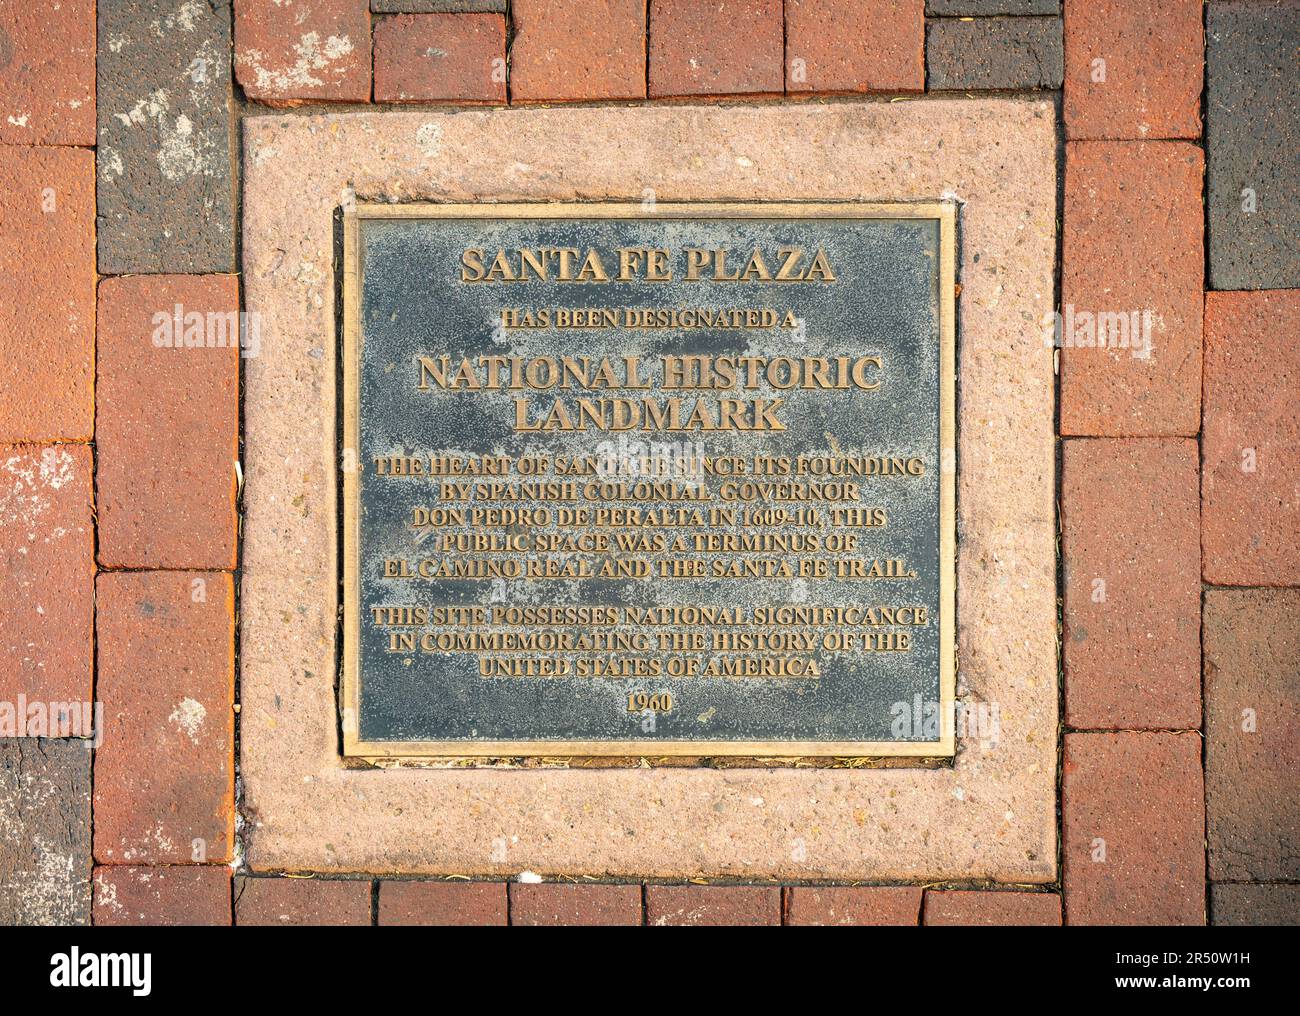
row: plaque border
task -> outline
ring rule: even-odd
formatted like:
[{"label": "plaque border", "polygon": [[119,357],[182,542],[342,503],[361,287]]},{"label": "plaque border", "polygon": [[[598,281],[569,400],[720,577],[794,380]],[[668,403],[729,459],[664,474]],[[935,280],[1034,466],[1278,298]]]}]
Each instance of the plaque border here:
[{"label": "plaque border", "polygon": [[[633,202],[388,203],[356,202],[344,208],[342,219],[342,309],[340,391],[342,449],[353,451],[354,469],[340,468],[342,483],[341,572],[342,602],[339,700],[343,758],[376,763],[410,760],[429,762],[480,762],[509,757],[543,758],[550,762],[659,758],[686,759],[724,758],[733,764],[779,760],[885,758],[951,760],[955,754],[956,622],[956,246],[957,206],[950,200],[913,202],[795,201],[729,202],[658,202],[648,208]],[[652,741],[648,740],[366,741],[358,737],[357,722],[360,684],[359,507],[359,443],[360,283],[359,226],[364,219],[499,219],[503,218],[716,219],[768,218],[833,219],[927,219],[939,222],[938,288],[940,421],[939,438],[939,594],[940,738],[935,741]]]}]

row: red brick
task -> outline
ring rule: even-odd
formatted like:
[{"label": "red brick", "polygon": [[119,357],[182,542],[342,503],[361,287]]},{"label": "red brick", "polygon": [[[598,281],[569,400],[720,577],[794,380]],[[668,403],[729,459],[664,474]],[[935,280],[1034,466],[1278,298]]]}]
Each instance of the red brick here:
[{"label": "red brick", "polygon": [[95,869],[93,921],[95,925],[191,926],[222,926],[231,924],[231,875],[228,867],[207,865],[178,865],[154,867],[102,866]]},{"label": "red brick", "polygon": [[780,887],[720,886],[686,885],[682,886],[655,885],[646,888],[647,925],[656,926],[756,926],[781,924],[781,891]]},{"label": "red brick", "polygon": [[498,14],[425,14],[388,17],[379,22],[374,31],[375,99],[381,102],[416,102],[503,103],[506,99],[505,59],[505,19]]},{"label": "red brick", "polygon": [[245,877],[236,879],[235,900],[236,924],[259,926],[282,925],[307,926],[369,926],[372,922],[372,884],[369,880],[284,877]]},{"label": "red brick", "polygon": [[993,890],[995,891],[929,891],[925,893],[924,924],[955,926],[1059,926],[1062,922],[1061,900],[1058,894]]},{"label": "red brick", "polygon": [[92,654],[94,595],[94,540],[90,448],[76,445],[32,446],[0,446],[0,605],[0,652],[0,701],[15,703],[20,693],[33,702],[89,702],[92,697]]},{"label": "red brick", "polygon": [[383,881],[380,886],[378,921],[379,925],[425,926],[505,926],[509,921],[506,883],[489,882]]},{"label": "red brick", "polygon": [[1199,484],[1196,442],[1188,439],[1089,439],[1064,442],[1062,486],[1062,552],[1064,564],[1064,658],[1066,721],[1069,727],[1089,729],[1199,728],[1201,719],[1200,674]]},{"label": "red brick", "polygon": [[1296,340],[1295,323],[1300,317],[1300,290],[1248,292],[1212,292],[1206,296],[1206,352],[1202,454],[1202,562],[1205,581],[1222,584],[1259,585],[1300,585],[1300,412],[1300,343]]},{"label": "red brick", "polygon": [[786,0],[785,86],[788,92],[839,93],[892,92],[919,92],[925,88],[925,57],[924,0]]},{"label": "red brick", "polygon": [[1205,920],[1204,790],[1201,763],[1201,739],[1198,733],[1119,732],[1065,734],[1062,804],[1064,901],[1066,922],[1077,925],[1201,925]]},{"label": "red brick", "polygon": [[576,3],[551,0],[514,0],[511,10],[515,34],[511,46],[511,99],[519,102],[582,101],[641,99],[646,95],[646,5],[644,0],[609,0],[599,3]]},{"label": "red brick", "polygon": [[98,697],[104,707],[104,738],[95,758],[95,856],[98,862],[115,864],[218,863],[230,858],[233,827],[233,583],[229,574],[167,572],[101,573],[97,581]]},{"label": "red brick", "polygon": [[32,3],[21,0],[0,0],[0,143],[22,145],[95,145],[96,139],[95,73],[96,21],[94,0],[60,0],[58,4]]},{"label": "red brick", "polygon": [[235,0],[235,74],[247,97],[274,106],[292,106],[307,101],[369,101],[371,89],[371,53],[369,0]]},{"label": "red brick", "polygon": [[657,0],[651,5],[648,40],[650,97],[680,97],[700,95],[778,95],[784,93],[782,0]]},{"label": "red brick", "polygon": [[1280,882],[1300,880],[1300,747],[1300,589],[1279,590],[1212,590],[1206,593],[1204,626],[1206,718],[1206,789],[1210,878],[1214,880]]},{"label": "red brick", "polygon": [[6,367],[0,387],[0,441],[89,440],[93,434],[93,388],[95,252],[95,190],[93,153],[79,150],[0,147],[0,316],[0,356]]},{"label": "red brick", "polygon": [[[1202,151],[1194,145],[1178,142],[1097,142],[1068,143],[1066,163],[1062,288],[1063,317],[1078,335],[1063,335],[1060,424],[1062,434],[1117,436],[1190,436],[1199,432],[1200,412],[1203,260]],[[1138,348],[1088,348],[1084,314],[1138,314],[1139,330],[1149,331],[1149,354]]]},{"label": "red brick", "polygon": [[[233,568],[236,560],[236,460],[238,456],[238,282],[235,276],[161,276],[110,278],[100,284],[98,314],[97,413],[97,478],[100,562],[107,567]],[[224,335],[205,325],[195,339],[227,343],[221,346],[190,346],[173,319],[178,315],[222,315]]]},{"label": "red brick", "polygon": [[1064,0],[1065,75],[1063,108],[1067,137],[1097,139],[1198,138],[1201,132],[1200,105],[1204,63],[1203,0],[1162,0],[1158,3],[1133,3],[1129,0]]},{"label": "red brick", "polygon": [[535,884],[515,883],[510,885],[511,923],[518,926],[564,925],[569,926],[634,926],[642,924],[641,886],[635,885],[616,885],[553,883]]},{"label": "red brick", "polygon": [[919,921],[922,892],[920,887],[793,887],[788,890],[786,924],[797,926],[848,926],[893,925],[916,926]]}]

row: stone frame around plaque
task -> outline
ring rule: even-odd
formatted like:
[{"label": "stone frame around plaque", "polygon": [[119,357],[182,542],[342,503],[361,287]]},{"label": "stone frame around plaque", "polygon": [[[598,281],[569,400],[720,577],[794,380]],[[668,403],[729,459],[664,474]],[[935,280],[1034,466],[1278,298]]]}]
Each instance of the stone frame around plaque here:
[{"label": "stone frame around plaque", "polygon": [[[939,464],[956,462],[956,256],[957,206],[952,202],[767,202],[667,202],[650,205],[620,202],[480,203],[354,203],[342,216],[342,318],[339,379],[340,445],[342,504],[340,562],[342,591],[340,717],[343,756],[370,760],[421,759],[442,763],[493,764],[503,758],[534,757],[577,762],[598,758],[637,767],[669,759],[703,764],[713,758],[725,758],[732,764],[798,766],[816,758],[826,764],[857,765],[874,758],[950,759],[955,749],[954,703],[956,678],[955,640],[956,470]],[[357,732],[360,686],[360,602],[357,570],[360,540],[359,476],[360,418],[358,368],[361,353],[359,224],[362,219],[551,219],[584,218],[639,219],[826,219],[849,220],[916,219],[938,222],[939,429],[937,455],[939,470],[938,528],[939,644],[939,738],[933,741],[837,741],[667,740],[365,741]]]},{"label": "stone frame around plaque", "polygon": [[[244,119],[242,283],[245,309],[260,318],[262,348],[242,362],[245,445],[239,612],[241,841],[252,871],[372,872],[384,874],[664,878],[1049,883],[1057,877],[1058,677],[1053,348],[1042,336],[1055,306],[1057,120],[1051,99],[1016,97],[924,97],[913,101],[444,110],[269,113]],[[339,217],[356,204],[640,201],[650,189],[658,201],[954,202],[959,206],[961,291],[957,303],[957,703],[976,712],[996,709],[1000,730],[958,729],[951,764],[888,767],[595,767],[538,759],[495,766],[366,761],[342,756],[339,716],[338,367]]]}]

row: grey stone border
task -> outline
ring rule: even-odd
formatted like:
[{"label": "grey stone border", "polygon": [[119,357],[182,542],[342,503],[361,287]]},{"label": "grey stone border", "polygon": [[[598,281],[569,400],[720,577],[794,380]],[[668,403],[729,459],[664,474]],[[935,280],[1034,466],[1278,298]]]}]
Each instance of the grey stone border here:
[{"label": "grey stone border", "polygon": [[[262,355],[245,362],[246,482],[241,617],[242,768],[249,866],[254,870],[509,875],[526,869],[545,874],[820,879],[1054,881],[1056,874],[1057,665],[1052,350],[1043,344],[1041,323],[1054,307],[1056,132],[1051,101],[999,98],[788,106],[615,107],[249,117],[245,121],[244,277],[247,309],[261,315]],[[353,200],[434,201],[641,200],[649,187],[659,200],[929,200],[950,196],[964,202],[959,255],[958,701],[997,705],[1001,730],[995,742],[961,738],[952,769],[355,769],[340,759],[335,693],[337,575],[335,211]]]}]

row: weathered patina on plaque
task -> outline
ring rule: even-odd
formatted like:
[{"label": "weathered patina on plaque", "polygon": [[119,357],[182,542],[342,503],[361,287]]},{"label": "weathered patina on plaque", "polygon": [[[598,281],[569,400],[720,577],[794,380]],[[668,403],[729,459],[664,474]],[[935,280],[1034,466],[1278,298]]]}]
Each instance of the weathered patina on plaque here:
[{"label": "weathered patina on plaque", "polygon": [[344,333],[340,454],[343,482],[343,728],[345,753],[358,756],[940,756],[952,754],[954,494],[953,208],[940,205],[634,205],[362,206],[345,218]]}]

